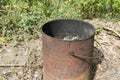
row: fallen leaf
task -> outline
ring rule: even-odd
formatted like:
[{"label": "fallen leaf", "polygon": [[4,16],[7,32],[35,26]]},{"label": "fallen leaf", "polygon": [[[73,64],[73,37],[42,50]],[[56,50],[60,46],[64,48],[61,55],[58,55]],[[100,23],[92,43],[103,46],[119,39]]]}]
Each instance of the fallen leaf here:
[{"label": "fallen leaf", "polygon": [[0,42],[5,42],[4,38],[0,37]]},{"label": "fallen leaf", "polygon": [[120,21],[118,21],[118,25],[120,25]]}]

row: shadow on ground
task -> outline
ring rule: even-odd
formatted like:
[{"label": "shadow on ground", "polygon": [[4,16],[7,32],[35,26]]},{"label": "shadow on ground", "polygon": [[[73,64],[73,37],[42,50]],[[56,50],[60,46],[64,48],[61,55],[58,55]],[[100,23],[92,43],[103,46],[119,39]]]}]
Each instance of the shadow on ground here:
[{"label": "shadow on ground", "polygon": [[92,63],[91,66],[90,72],[91,72],[90,76],[90,80],[94,80],[95,75],[97,70],[97,65],[102,63],[103,59],[104,61],[104,56],[102,51],[96,47],[94,47],[93,57],[97,57],[95,58],[94,58]]}]

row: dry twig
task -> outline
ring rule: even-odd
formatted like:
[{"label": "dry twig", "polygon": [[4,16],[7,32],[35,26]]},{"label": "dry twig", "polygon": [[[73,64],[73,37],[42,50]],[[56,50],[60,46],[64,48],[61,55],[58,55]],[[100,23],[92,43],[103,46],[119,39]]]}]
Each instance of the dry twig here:
[{"label": "dry twig", "polygon": [[28,65],[18,64],[0,64],[0,67],[28,67]]},{"label": "dry twig", "polygon": [[[29,65],[19,64],[0,64],[0,67],[31,67]],[[31,66],[33,67],[40,66],[38,67],[42,68],[42,65],[38,64],[34,65],[36,66]]]},{"label": "dry twig", "polygon": [[110,31],[114,33],[120,38],[120,34],[116,31],[113,29],[107,27],[103,27],[104,30],[106,30]]}]

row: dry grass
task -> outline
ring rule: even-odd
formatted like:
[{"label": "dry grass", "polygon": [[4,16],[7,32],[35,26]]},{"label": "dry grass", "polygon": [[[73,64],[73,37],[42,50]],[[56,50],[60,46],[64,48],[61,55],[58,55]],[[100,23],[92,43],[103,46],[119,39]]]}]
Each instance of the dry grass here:
[{"label": "dry grass", "polygon": [[[39,39],[40,40],[27,41],[22,43],[18,45],[17,43],[16,46],[17,47],[12,47],[12,46],[10,43],[9,45],[2,48],[1,50],[1,54],[0,54],[3,58],[3,59],[1,57],[0,71],[1,69],[0,74],[1,72],[0,79],[1,80],[41,80],[42,76],[42,60],[41,45],[41,40]],[[9,55],[7,56],[4,55]],[[10,74],[8,75],[5,74]],[[12,60],[12,64],[11,62]],[[11,49],[8,49],[9,48]],[[13,55],[10,55],[11,54]],[[3,60],[4,58],[4,61]],[[9,76],[10,75],[12,76]]]}]

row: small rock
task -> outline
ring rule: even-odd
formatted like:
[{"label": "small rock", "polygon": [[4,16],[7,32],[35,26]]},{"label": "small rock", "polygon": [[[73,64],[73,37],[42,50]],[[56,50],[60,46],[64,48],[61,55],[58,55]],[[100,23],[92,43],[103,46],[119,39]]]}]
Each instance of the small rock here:
[{"label": "small rock", "polygon": [[4,71],[2,72],[4,76],[5,75],[7,77],[12,77],[12,73],[13,74],[11,71],[7,72]]}]

